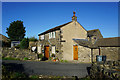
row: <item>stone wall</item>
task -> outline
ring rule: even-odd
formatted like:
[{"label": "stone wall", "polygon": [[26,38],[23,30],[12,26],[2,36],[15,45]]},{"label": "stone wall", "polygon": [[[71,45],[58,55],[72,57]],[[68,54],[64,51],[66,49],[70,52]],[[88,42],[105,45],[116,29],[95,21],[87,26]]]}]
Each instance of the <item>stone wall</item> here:
[{"label": "stone wall", "polygon": [[119,54],[120,47],[100,47],[101,51],[102,56],[103,55],[106,55],[107,57],[107,61],[117,61],[119,57],[118,58]]},{"label": "stone wall", "polygon": [[[49,33],[45,34],[45,39],[44,40],[41,40],[38,42],[38,46],[40,46],[41,45],[41,50],[44,50],[44,48],[45,46],[49,46],[49,54],[50,54],[50,58],[53,53],[52,53],[52,46],[55,46],[55,50],[56,52],[55,52],[56,57],[58,57],[59,59],[62,59],[62,50],[61,50],[62,45],[61,45],[61,35],[60,35],[60,30],[53,31],[55,32],[55,38],[51,38],[51,39],[49,39]],[[41,53],[40,54],[44,54],[44,52],[41,51]],[[57,51],[56,50],[57,50]]]},{"label": "stone wall", "polygon": [[29,43],[29,48],[36,46],[37,46],[37,42],[31,41]]},{"label": "stone wall", "polygon": [[93,49],[93,62],[96,62],[96,56],[99,55],[99,49]]},{"label": "stone wall", "polygon": [[36,53],[29,51],[31,50],[26,49],[22,49],[8,48],[3,48],[2,51],[2,57],[8,57],[13,58],[17,58],[21,60],[24,60],[25,57],[31,60],[37,60],[38,58]]},{"label": "stone wall", "polygon": [[101,62],[93,63],[90,69],[90,75],[91,79],[100,80],[120,80],[120,62],[118,61],[107,61],[105,62]]},{"label": "stone wall", "polygon": [[91,62],[91,49],[86,47],[80,46],[78,46],[78,61],[83,62]]}]

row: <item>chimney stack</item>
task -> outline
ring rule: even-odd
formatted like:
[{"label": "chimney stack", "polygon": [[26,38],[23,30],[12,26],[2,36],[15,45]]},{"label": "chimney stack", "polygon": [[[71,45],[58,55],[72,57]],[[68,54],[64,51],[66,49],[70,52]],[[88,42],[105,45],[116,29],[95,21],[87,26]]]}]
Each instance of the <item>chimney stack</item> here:
[{"label": "chimney stack", "polygon": [[75,16],[75,12],[73,10],[73,14],[72,21],[77,21],[77,17]]}]

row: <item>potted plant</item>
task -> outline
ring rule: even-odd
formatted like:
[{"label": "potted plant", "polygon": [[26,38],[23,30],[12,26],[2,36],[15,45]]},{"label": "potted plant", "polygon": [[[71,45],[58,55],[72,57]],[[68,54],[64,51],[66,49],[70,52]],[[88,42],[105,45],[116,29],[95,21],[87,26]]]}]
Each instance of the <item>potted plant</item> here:
[{"label": "potted plant", "polygon": [[57,54],[59,51],[57,48],[56,50]]}]

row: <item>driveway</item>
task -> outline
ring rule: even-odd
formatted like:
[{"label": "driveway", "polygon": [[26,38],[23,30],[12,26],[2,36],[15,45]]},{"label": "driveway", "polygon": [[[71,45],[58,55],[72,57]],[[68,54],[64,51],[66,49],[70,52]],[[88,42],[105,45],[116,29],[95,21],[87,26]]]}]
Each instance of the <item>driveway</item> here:
[{"label": "driveway", "polygon": [[14,65],[14,70],[15,68],[21,70],[22,72],[22,68],[23,66],[23,70],[26,74],[31,75],[35,74],[38,75],[47,75],[62,76],[72,76],[85,77],[87,74],[88,76],[87,67],[90,67],[91,65],[92,64],[84,63],[66,63],[52,62],[48,62],[32,61],[25,61],[9,60],[3,60],[2,62],[6,64],[10,64],[9,65],[13,64],[17,64],[18,66],[18,67]]}]

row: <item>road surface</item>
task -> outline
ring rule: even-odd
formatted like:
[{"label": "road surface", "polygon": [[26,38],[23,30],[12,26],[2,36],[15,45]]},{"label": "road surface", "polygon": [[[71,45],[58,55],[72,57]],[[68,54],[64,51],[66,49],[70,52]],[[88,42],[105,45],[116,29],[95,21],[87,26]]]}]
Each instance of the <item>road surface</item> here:
[{"label": "road surface", "polygon": [[[89,67],[92,65],[88,63],[66,63],[52,62],[48,62],[32,61],[26,61],[10,60],[3,60],[2,62],[6,64],[10,64],[9,65],[13,64],[17,64],[18,66],[14,65],[14,69],[18,69],[22,71],[23,70],[26,74],[31,75],[35,74],[38,75],[46,75],[61,76],[72,76],[85,77],[87,74],[88,76],[87,67]],[[19,66],[21,66],[22,64],[22,67]]]}]

